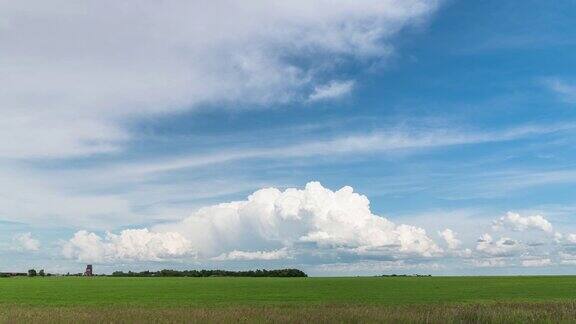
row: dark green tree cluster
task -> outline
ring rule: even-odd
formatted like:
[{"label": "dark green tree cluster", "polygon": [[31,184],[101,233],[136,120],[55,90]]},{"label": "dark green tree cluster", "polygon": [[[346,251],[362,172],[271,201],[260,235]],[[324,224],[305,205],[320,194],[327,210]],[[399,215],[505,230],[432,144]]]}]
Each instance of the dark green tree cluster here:
[{"label": "dark green tree cluster", "polygon": [[16,277],[21,276],[28,276],[28,273],[24,272],[0,272],[0,278]]},{"label": "dark green tree cluster", "polygon": [[164,269],[156,272],[148,271],[136,272],[128,271],[130,272],[117,271],[113,272],[112,276],[119,277],[307,277],[306,273],[300,270],[296,269],[260,270],[240,271],[212,270],[185,270],[181,271]]},{"label": "dark green tree cluster", "polygon": [[42,269],[38,271],[34,270],[36,269],[31,269],[29,270],[28,271],[28,276],[31,277],[41,276],[42,277],[47,276],[51,276],[51,274],[46,274],[44,270]]},{"label": "dark green tree cluster", "polygon": [[412,275],[404,274],[385,274],[380,276],[381,277],[429,277],[433,276],[429,274],[421,275],[423,274],[410,274]]}]

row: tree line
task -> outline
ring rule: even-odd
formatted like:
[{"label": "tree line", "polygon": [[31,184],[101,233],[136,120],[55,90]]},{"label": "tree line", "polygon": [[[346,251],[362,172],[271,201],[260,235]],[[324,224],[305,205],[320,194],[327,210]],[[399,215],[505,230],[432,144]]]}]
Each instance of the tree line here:
[{"label": "tree line", "polygon": [[[130,271],[126,272],[120,271],[116,271],[109,275],[96,275],[99,276],[126,277],[307,277],[307,274],[298,269],[283,269],[269,270],[263,269],[244,271],[210,270],[175,270],[166,269],[158,271],[150,271],[134,272]],[[0,277],[13,277],[24,276],[33,277],[56,276],[83,276],[83,273],[75,273],[57,274],[47,273],[43,270],[36,271],[35,269],[31,269],[26,272],[0,272]]]},{"label": "tree line", "polygon": [[48,276],[52,276],[52,274],[51,273],[47,273],[42,269],[38,271],[35,270],[35,269],[31,269],[27,271],[29,272],[0,272],[0,277],[11,277],[26,276],[31,277],[42,276],[40,277]]},{"label": "tree line", "polygon": [[181,270],[183,271],[175,270],[165,269],[158,271],[150,271],[134,272],[130,271],[126,272],[120,271],[116,271],[112,273],[111,277],[307,277],[307,274],[298,269],[286,269],[268,270],[264,269],[260,270],[238,271],[216,270]]}]

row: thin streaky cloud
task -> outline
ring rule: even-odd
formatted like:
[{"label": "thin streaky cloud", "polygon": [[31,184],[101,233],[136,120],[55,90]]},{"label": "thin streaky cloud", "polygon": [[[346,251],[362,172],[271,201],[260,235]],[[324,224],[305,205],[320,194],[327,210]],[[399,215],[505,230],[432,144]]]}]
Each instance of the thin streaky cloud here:
[{"label": "thin streaky cloud", "polygon": [[300,158],[337,155],[351,153],[367,153],[406,150],[422,150],[450,146],[511,141],[526,138],[537,135],[543,135],[573,129],[576,125],[566,124],[553,126],[525,126],[491,132],[462,132],[443,129],[435,129],[424,131],[418,130],[410,132],[399,131],[383,132],[375,132],[371,134],[344,136],[329,140],[305,142],[297,144],[289,144],[284,147],[267,147],[255,149],[238,150],[232,149],[221,149],[222,152],[210,153],[203,155],[194,155],[187,157],[152,163],[142,163],[122,165],[110,171],[126,174],[142,174],[171,171],[250,159],[277,159]]},{"label": "thin streaky cloud", "polygon": [[564,101],[571,103],[576,103],[576,85],[569,83],[566,81],[559,78],[551,78],[544,81],[545,85],[551,90],[555,93]]}]

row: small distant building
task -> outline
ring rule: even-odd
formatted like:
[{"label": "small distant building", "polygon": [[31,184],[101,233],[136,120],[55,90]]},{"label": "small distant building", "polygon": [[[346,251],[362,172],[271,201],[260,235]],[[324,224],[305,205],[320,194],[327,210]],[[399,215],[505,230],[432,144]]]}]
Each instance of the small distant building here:
[{"label": "small distant building", "polygon": [[86,269],[84,273],[84,276],[93,276],[93,267],[92,265],[88,265],[87,264]]}]

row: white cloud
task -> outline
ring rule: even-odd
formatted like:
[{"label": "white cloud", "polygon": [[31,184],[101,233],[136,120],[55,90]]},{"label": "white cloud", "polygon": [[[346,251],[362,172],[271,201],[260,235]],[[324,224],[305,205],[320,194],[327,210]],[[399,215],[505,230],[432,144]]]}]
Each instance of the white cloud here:
[{"label": "white cloud", "polygon": [[[190,214],[190,211],[202,206],[201,200],[250,190],[262,185],[258,182],[244,180],[239,182],[235,176],[229,176],[224,180],[216,180],[212,176],[180,184],[172,182],[159,184],[147,182],[143,177],[130,177],[126,174],[109,173],[101,168],[79,169],[54,169],[47,172],[43,170],[26,170],[22,168],[7,167],[0,162],[0,178],[3,184],[0,188],[0,220],[11,221],[43,227],[57,227],[66,226],[72,228],[102,231],[132,224],[146,224],[169,219],[180,219]],[[181,199],[187,203],[176,205],[168,203],[176,199]]]},{"label": "white cloud", "polygon": [[445,241],[448,246],[449,249],[456,249],[460,246],[461,242],[460,240],[456,238],[456,233],[450,229],[446,229],[438,233]]},{"label": "white cloud", "polygon": [[123,260],[153,260],[186,255],[195,252],[200,258],[241,259],[253,258],[270,259],[288,255],[287,249],[298,247],[303,249],[343,251],[348,253],[361,250],[369,250],[383,256],[408,256],[429,257],[440,255],[442,251],[426,233],[424,229],[408,225],[397,225],[386,219],[371,213],[367,197],[353,192],[353,188],[345,187],[335,192],[325,188],[320,183],[310,182],[303,190],[292,188],[281,191],[275,188],[267,188],[256,191],[246,200],[220,204],[202,208],[189,217],[179,222],[154,226],[151,230],[125,230],[119,235],[108,234],[105,240],[91,232],[79,231],[64,247],[64,255],[71,259],[104,261]]},{"label": "white cloud", "polygon": [[543,258],[545,259],[530,259],[524,260],[521,262],[522,266],[527,267],[541,267],[548,266],[552,265],[552,261],[548,258]]},{"label": "white cloud", "polygon": [[560,251],[558,254],[558,255],[560,259],[560,264],[565,265],[576,265],[576,254]]},{"label": "white cloud", "polygon": [[[202,203],[189,204],[174,212],[168,211],[169,207],[161,206],[160,202],[173,201],[177,195],[179,200],[197,201],[201,192],[204,198],[209,195],[217,196],[219,192],[243,192],[259,186],[268,181],[238,181],[227,175],[225,183],[207,177],[181,186],[171,183],[158,184],[156,180],[166,172],[190,172],[195,168],[213,168],[220,164],[251,160],[267,160],[284,163],[317,163],[316,157],[344,157],[352,153],[357,158],[377,152],[383,154],[405,154],[424,151],[439,147],[510,140],[563,130],[567,125],[511,128],[495,132],[475,132],[426,126],[422,127],[399,127],[367,134],[358,134],[327,139],[301,142],[269,143],[247,149],[241,149],[225,146],[216,151],[174,158],[139,159],[135,162],[120,162],[116,164],[97,163],[69,170],[65,167],[35,170],[20,168],[0,163],[0,177],[5,185],[0,188],[0,214],[7,220],[46,225],[53,224],[74,226],[90,230],[103,229],[130,224],[144,224],[160,220],[181,218]],[[554,176],[562,181],[576,177],[563,173]],[[489,179],[500,184],[495,188],[490,187],[488,191],[495,192],[507,186],[493,179]],[[520,179],[529,178],[533,173],[516,176]],[[152,199],[156,203],[152,207],[148,202]],[[507,184],[514,183],[516,179],[510,179]]]},{"label": "white cloud", "polygon": [[244,261],[255,260],[278,260],[291,258],[291,255],[288,250],[284,248],[284,249],[275,250],[271,251],[241,251],[235,250],[228,253],[224,253],[219,256],[212,258],[213,260],[222,261],[228,261],[226,260],[235,261],[240,260]]},{"label": "white cloud", "polygon": [[147,229],[130,229],[124,230],[118,235],[109,233],[103,238],[94,233],[90,233],[86,231],[80,231],[74,234],[73,238],[63,244],[63,254],[66,258],[75,259],[82,262],[93,262],[102,263],[120,261],[161,261],[165,259],[173,259],[179,257],[194,255],[189,241],[178,233],[170,232],[163,233],[151,232]]},{"label": "white cloud", "polygon": [[[556,232],[554,234],[554,241],[557,243],[561,243],[564,237],[564,235],[562,233]],[[576,240],[576,237],[575,238]]]},{"label": "white cloud", "polygon": [[566,240],[570,243],[576,243],[576,234],[572,233],[565,235]]},{"label": "white cloud", "polygon": [[506,259],[504,258],[485,258],[483,259],[473,259],[472,262],[473,266],[482,268],[503,267],[507,265]]},{"label": "white cloud", "polygon": [[242,103],[265,104],[305,100],[308,93],[329,78],[335,67],[343,62],[386,59],[393,51],[392,39],[405,27],[418,24],[435,11],[439,1],[415,0],[375,0],[359,1],[298,0],[292,1],[268,0],[244,1],[228,0],[206,1],[141,1],[83,0],[72,3],[62,0],[47,2],[24,0],[0,2],[0,33],[3,51],[0,55],[0,108],[0,137],[12,140],[0,142],[0,157],[20,158],[41,157],[63,157],[115,151],[131,136],[121,125],[125,119],[160,113],[170,113],[194,108],[203,103]]},{"label": "white cloud", "polygon": [[17,250],[32,251],[38,251],[40,248],[40,244],[39,240],[35,239],[30,232],[25,233],[17,234],[13,237],[13,242]]},{"label": "white cloud", "polygon": [[516,213],[508,212],[507,214],[494,222],[493,225],[495,229],[508,228],[517,231],[523,231],[531,229],[543,231],[547,233],[553,233],[553,227],[550,222],[543,217],[539,215],[532,216],[528,216],[524,217]]},{"label": "white cloud", "polygon": [[473,253],[471,249],[467,248],[466,249],[460,250],[452,250],[450,254],[457,257],[464,258],[468,258],[472,257]]},{"label": "white cloud", "polygon": [[520,243],[510,238],[504,237],[496,241],[495,242],[490,234],[484,233],[477,241],[476,251],[489,255],[496,256],[510,256],[515,254],[522,250],[523,248]]},{"label": "white cloud", "polygon": [[331,273],[340,274],[344,273],[355,274],[368,272],[369,273],[381,274],[382,272],[391,271],[399,271],[403,272],[407,270],[420,271],[437,271],[442,269],[445,267],[438,263],[410,263],[403,260],[395,260],[393,261],[363,261],[347,263],[336,263],[322,264],[314,267],[312,270],[320,273]]},{"label": "white cloud", "polygon": [[340,248],[384,248],[388,254],[411,254],[431,256],[442,251],[428,236],[423,229],[407,225],[396,225],[385,218],[372,214],[367,197],[354,193],[352,187],[345,187],[335,192],[325,188],[320,183],[310,182],[303,190],[292,188],[281,191],[275,188],[268,188],[259,190],[250,195],[247,200],[221,204],[203,208],[181,222],[175,224],[161,225],[154,228],[161,231],[177,231],[192,241],[202,255],[218,255],[234,250],[266,250],[305,244],[323,249]]},{"label": "white cloud", "polygon": [[[149,229],[132,229],[102,236],[85,231],[79,231],[68,241],[63,243],[63,255],[67,258],[85,262],[104,263],[142,261],[184,260],[188,259],[223,262],[289,260],[308,263],[315,270],[339,272],[331,267],[350,269],[373,262],[381,269],[417,268],[431,262],[444,262],[448,259],[457,260],[474,267],[501,267],[515,265],[531,267],[552,265],[557,258],[557,264],[571,264],[575,258],[567,252],[570,248],[557,243],[576,241],[576,235],[553,231],[551,223],[539,216],[522,217],[511,212],[497,221],[497,229],[507,228],[513,230],[506,236],[495,238],[487,232],[476,241],[475,249],[462,248],[463,242],[458,234],[449,227],[437,232],[447,245],[445,250],[439,247],[423,228],[406,224],[395,224],[388,219],[372,213],[368,198],[353,191],[352,187],[344,187],[336,191],[325,188],[319,182],[310,182],[303,189],[293,188],[284,189],[266,188],[255,191],[247,199],[203,207],[183,219],[159,224]],[[543,240],[537,240],[522,231],[533,229],[552,234],[543,236]],[[470,239],[474,230],[467,228],[464,238]],[[326,264],[326,268],[322,270],[319,264]]]},{"label": "white cloud", "polygon": [[333,80],[327,84],[321,85],[315,87],[313,93],[309,96],[308,100],[311,102],[318,101],[331,100],[340,98],[350,94],[354,88],[355,82],[352,80],[341,81]]}]

